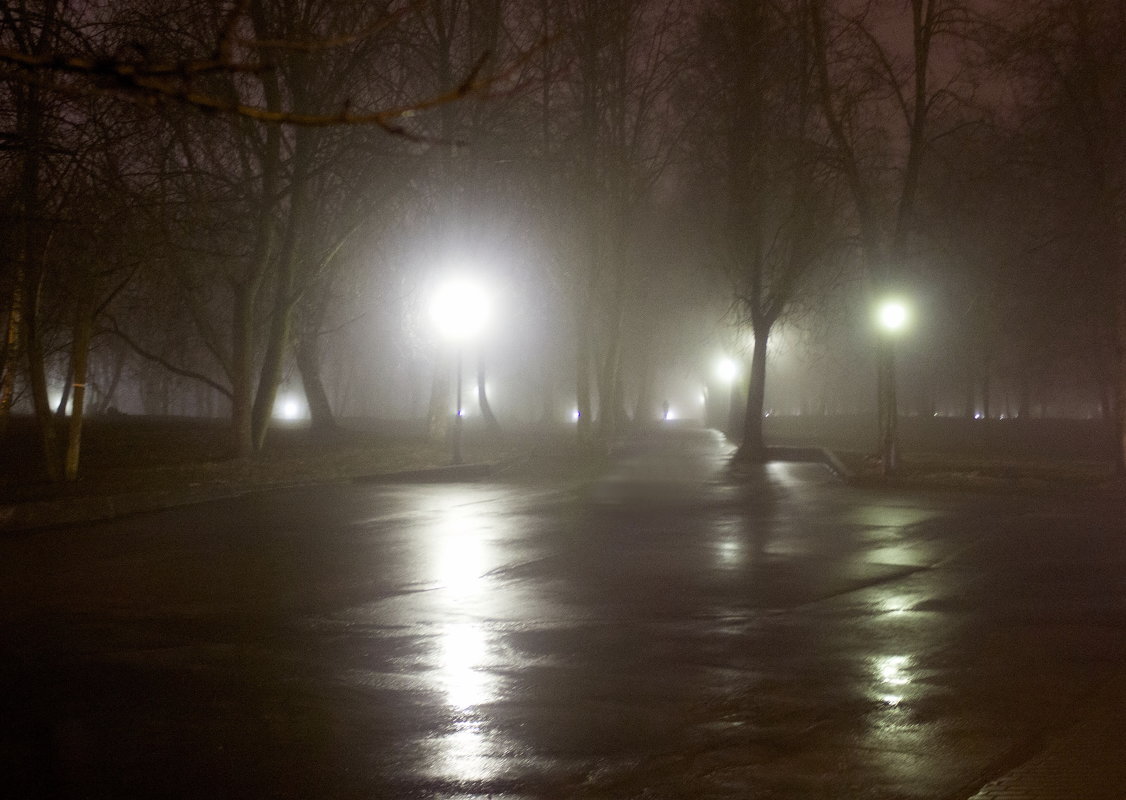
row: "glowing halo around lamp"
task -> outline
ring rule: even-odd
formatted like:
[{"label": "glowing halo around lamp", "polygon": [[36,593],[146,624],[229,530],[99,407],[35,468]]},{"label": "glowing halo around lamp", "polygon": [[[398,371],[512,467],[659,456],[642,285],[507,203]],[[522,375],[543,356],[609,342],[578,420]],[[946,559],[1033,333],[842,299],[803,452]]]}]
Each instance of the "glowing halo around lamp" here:
[{"label": "glowing halo around lamp", "polygon": [[729,357],[723,357],[716,363],[715,372],[718,379],[724,383],[729,384],[733,383],[738,376],[739,372],[739,367],[737,362],[733,359]]},{"label": "glowing halo around lamp", "polygon": [[442,337],[456,344],[456,401],[453,415],[452,464],[463,464],[462,449],[462,426],[464,415],[462,400],[463,366],[463,349],[466,342],[478,336],[486,324],[490,306],[488,294],[475,282],[462,277],[452,277],[439,286],[431,300],[430,313],[437,330]]},{"label": "glowing halo around lamp", "polygon": [[896,299],[889,299],[882,302],[877,309],[877,321],[882,329],[890,333],[895,333],[905,328],[910,319],[909,309],[904,302]]},{"label": "glowing halo around lamp", "polygon": [[471,339],[479,334],[485,328],[490,307],[489,297],[480,285],[465,278],[459,277],[448,280],[439,286],[432,299],[430,310],[431,317],[439,333],[448,340],[459,342]]}]

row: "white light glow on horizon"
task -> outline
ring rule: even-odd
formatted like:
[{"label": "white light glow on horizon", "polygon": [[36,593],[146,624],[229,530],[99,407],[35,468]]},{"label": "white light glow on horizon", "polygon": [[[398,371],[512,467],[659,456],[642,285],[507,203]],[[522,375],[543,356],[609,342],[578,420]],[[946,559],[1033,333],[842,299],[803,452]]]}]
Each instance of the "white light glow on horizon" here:
[{"label": "white light glow on horizon", "polygon": [[453,341],[460,342],[476,337],[485,327],[490,312],[490,300],[488,295],[480,285],[464,277],[456,277],[442,284],[434,295],[430,308],[431,317],[443,337]]}]

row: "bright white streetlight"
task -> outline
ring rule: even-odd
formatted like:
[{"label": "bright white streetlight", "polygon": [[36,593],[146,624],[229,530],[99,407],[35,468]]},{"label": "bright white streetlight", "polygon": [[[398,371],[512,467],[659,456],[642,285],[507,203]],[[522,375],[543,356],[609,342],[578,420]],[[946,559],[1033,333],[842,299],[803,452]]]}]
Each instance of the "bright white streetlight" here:
[{"label": "bright white streetlight", "polygon": [[488,295],[480,285],[464,278],[454,278],[441,285],[435,293],[430,306],[431,316],[440,334],[445,338],[455,342],[461,342],[474,338],[483,330],[487,322],[490,304]]},{"label": "bright white streetlight", "polygon": [[297,401],[291,397],[282,402],[281,414],[284,419],[291,420],[297,419],[300,414],[300,407]]},{"label": "bright white streetlight", "polygon": [[910,310],[906,303],[896,297],[889,297],[880,302],[875,311],[876,320],[884,335],[880,337],[878,361],[878,380],[877,397],[880,456],[884,475],[889,476],[898,471],[898,444],[895,363],[895,336],[904,330],[910,321]]},{"label": "bright white streetlight", "polygon": [[304,410],[303,405],[294,395],[283,395],[276,399],[273,411],[273,416],[282,420],[291,421],[297,420],[304,416]]},{"label": "bright white streetlight", "polygon": [[439,287],[433,296],[430,308],[431,316],[440,334],[457,345],[456,404],[454,414],[454,427],[452,443],[452,459],[455,464],[462,464],[462,425],[463,419],[462,394],[463,372],[463,347],[465,342],[479,335],[487,322],[489,310],[489,297],[480,285],[465,278],[460,277],[450,279]]},{"label": "bright white streetlight", "polygon": [[890,333],[896,333],[903,329],[909,321],[910,314],[907,306],[902,301],[895,299],[888,299],[881,303],[877,310],[877,319],[881,328]]},{"label": "bright white streetlight", "polygon": [[716,376],[723,382],[728,384],[733,383],[738,376],[739,372],[739,367],[736,361],[729,357],[722,357],[717,363],[715,368]]}]

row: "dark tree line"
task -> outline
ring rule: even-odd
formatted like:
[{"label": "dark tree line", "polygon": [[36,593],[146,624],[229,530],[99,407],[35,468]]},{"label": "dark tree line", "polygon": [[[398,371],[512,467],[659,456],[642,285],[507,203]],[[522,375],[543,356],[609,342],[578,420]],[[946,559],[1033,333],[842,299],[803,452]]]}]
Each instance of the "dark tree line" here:
[{"label": "dark tree line", "polygon": [[[540,394],[545,419],[572,397],[581,441],[594,446],[659,417],[662,363],[727,325],[747,333],[749,377],[741,457],[762,458],[770,339],[780,328],[816,331],[844,324],[873,346],[873,390],[882,456],[893,467],[897,408],[930,413],[960,394],[966,414],[1043,414],[1058,398],[1088,395],[1115,421],[1125,451],[1126,377],[1126,146],[1116,130],[1126,110],[1126,12],[1116,0],[1039,0],[990,6],[992,17],[967,0],[778,1],[423,0],[419,2],[44,0],[5,3],[0,20],[0,199],[4,344],[0,365],[0,425],[16,407],[35,412],[45,476],[77,477],[84,409],[107,410],[125,381],[192,384],[208,406],[229,417],[231,454],[246,457],[262,448],[285,376],[299,377],[316,428],[334,428],[334,401],[365,367],[338,332],[376,313],[396,334],[379,343],[405,371],[430,368],[429,407],[436,436],[449,416],[449,375],[427,358],[422,306],[436,265],[501,244],[513,255],[501,278],[522,305],[524,332],[537,349],[522,376]],[[895,381],[892,343],[871,331],[866,308],[889,293],[913,296],[928,335]],[[489,410],[484,350],[475,364],[482,410]]]}]

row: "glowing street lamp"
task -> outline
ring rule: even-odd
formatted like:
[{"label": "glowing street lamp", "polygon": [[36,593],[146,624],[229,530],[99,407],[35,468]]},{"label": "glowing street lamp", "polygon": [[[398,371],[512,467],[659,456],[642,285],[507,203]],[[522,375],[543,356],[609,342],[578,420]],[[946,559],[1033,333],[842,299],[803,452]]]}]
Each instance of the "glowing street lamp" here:
[{"label": "glowing street lamp", "polygon": [[877,305],[875,316],[881,334],[878,360],[878,405],[881,469],[885,476],[894,474],[898,469],[898,444],[897,423],[898,419],[895,371],[895,337],[905,329],[910,321],[910,310],[904,301],[898,298],[886,298]]},{"label": "glowing street lamp", "polygon": [[740,378],[742,371],[739,361],[729,356],[723,356],[714,363],[714,374],[720,385],[727,387],[726,425],[724,432],[729,436],[734,436],[739,430],[742,423],[742,414],[740,408],[741,384]]},{"label": "glowing street lamp", "polygon": [[440,334],[457,346],[456,403],[453,422],[452,459],[454,464],[462,464],[462,432],[463,410],[462,406],[463,352],[464,344],[479,335],[487,322],[489,307],[489,297],[479,285],[465,278],[454,278],[441,285],[432,298],[430,309],[431,316]]},{"label": "glowing street lamp", "polygon": [[909,322],[910,316],[909,310],[905,303],[898,299],[891,298],[884,300],[877,308],[877,319],[881,328],[887,333],[894,334],[904,329]]},{"label": "glowing street lamp", "polygon": [[734,383],[739,373],[739,368],[737,362],[733,359],[729,357],[722,357],[716,364],[715,373],[718,379],[726,385],[730,385]]}]

